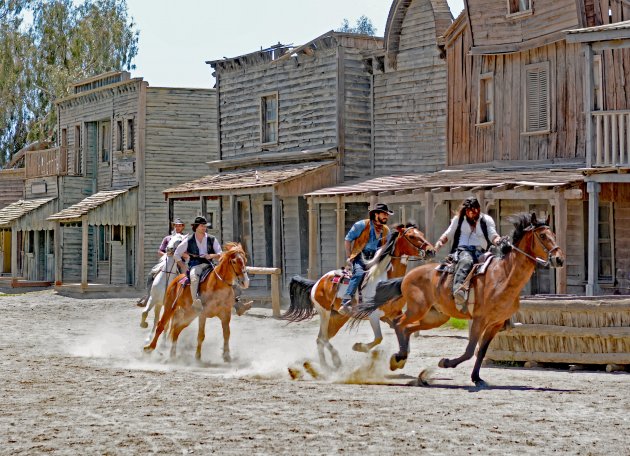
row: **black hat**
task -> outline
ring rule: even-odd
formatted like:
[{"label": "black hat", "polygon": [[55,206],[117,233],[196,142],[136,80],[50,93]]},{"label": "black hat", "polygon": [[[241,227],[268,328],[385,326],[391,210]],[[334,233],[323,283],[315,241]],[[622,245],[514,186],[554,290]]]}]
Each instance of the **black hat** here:
[{"label": "black hat", "polygon": [[387,205],[383,203],[377,203],[373,209],[369,211],[370,215],[374,213],[380,212],[384,212],[390,215],[394,215],[394,212],[389,210]]},{"label": "black hat", "polygon": [[201,224],[208,226],[208,223],[205,217],[201,216],[199,216],[195,218],[192,224],[192,230],[195,231],[198,226],[199,225],[203,225]]},{"label": "black hat", "polygon": [[175,218],[172,222],[173,225],[184,225],[184,223],[181,218]]}]

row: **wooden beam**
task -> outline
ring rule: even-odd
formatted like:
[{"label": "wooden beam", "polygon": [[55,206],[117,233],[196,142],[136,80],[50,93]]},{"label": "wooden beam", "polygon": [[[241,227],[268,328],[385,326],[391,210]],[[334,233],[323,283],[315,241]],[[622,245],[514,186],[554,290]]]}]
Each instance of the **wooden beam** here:
[{"label": "wooden beam", "polygon": [[[282,203],[279,197],[274,192],[272,199],[272,228],[273,250],[273,267],[282,268]],[[252,209],[250,206],[250,212]]]},{"label": "wooden beam", "polygon": [[88,255],[89,251],[88,236],[89,231],[88,218],[85,214],[82,218],[82,238],[81,261],[81,288],[86,291],[88,284]]},{"label": "wooden beam", "polygon": [[599,292],[598,275],[599,251],[599,235],[598,231],[599,215],[599,200],[600,184],[596,182],[587,182],[587,191],[589,196],[588,203],[588,256],[587,275],[586,296],[596,296]]},{"label": "wooden beam", "polygon": [[[138,100],[138,107],[136,155],[136,167],[138,183],[138,226],[143,228],[146,224],[146,180],[145,171],[146,167],[145,148],[146,122],[146,106],[148,82],[142,81],[140,84],[140,88]],[[144,282],[145,258],[145,229],[138,229],[136,236],[138,241],[135,247],[136,251],[135,268],[135,286],[140,287]]]},{"label": "wooden beam", "polygon": [[337,158],[338,153],[336,148],[327,147],[316,149],[299,151],[271,153],[265,152],[253,157],[249,157],[221,160],[215,160],[206,162],[209,167],[213,169],[228,169],[244,167],[258,166],[266,164],[292,163],[299,162],[317,161],[329,159],[332,160]]},{"label": "wooden beam", "polygon": [[583,48],[585,57],[585,62],[584,83],[583,90],[585,118],[585,144],[586,164],[587,168],[592,168],[593,143],[593,121],[592,117],[593,103],[593,86],[594,82],[593,67],[593,55],[591,47],[585,44]]},{"label": "wooden beam", "polygon": [[54,256],[55,268],[54,281],[55,285],[61,285],[63,280],[62,246],[63,228],[59,222],[55,222],[54,227]]},{"label": "wooden beam", "polygon": [[337,220],[336,229],[337,251],[337,264],[340,266],[344,265],[346,260],[345,253],[345,205],[343,197],[339,196],[337,199],[337,206],[336,210]]},{"label": "wooden beam", "polygon": [[[564,192],[560,192],[554,200],[550,200],[550,204],[555,204],[554,220],[555,224],[554,230],[556,235],[556,241],[558,245],[566,255],[567,251],[567,201],[564,197]],[[564,267],[558,268],[555,269],[556,275],[556,294],[567,294],[567,266],[565,263]]]},{"label": "wooden beam", "polygon": [[319,276],[320,272],[317,266],[319,264],[318,251],[319,229],[318,225],[319,215],[319,205],[316,204],[313,198],[308,198],[309,247],[308,270],[308,279],[315,280]]},{"label": "wooden beam", "polygon": [[18,248],[17,229],[14,223],[11,229],[11,277],[17,280],[18,274],[18,252],[19,252]]}]

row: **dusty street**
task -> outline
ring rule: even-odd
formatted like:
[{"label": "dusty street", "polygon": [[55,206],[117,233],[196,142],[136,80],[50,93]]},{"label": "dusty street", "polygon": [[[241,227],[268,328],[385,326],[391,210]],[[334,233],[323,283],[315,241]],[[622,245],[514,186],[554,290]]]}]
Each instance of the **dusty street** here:
[{"label": "dusty street", "polygon": [[[219,320],[209,320],[201,364],[193,363],[197,323],[193,323],[181,336],[177,360],[168,361],[168,344],[160,344],[158,353],[147,356],[141,350],[148,330],[139,329],[140,312],[132,299],[73,299],[47,291],[13,295],[0,295],[0,361],[2,374],[0,412],[0,454],[11,454],[227,454],[584,454],[611,455],[630,454],[630,374],[498,367],[482,368],[481,376],[492,386],[481,391],[473,388],[469,378],[472,360],[451,371],[437,368],[438,358],[458,356],[464,349],[466,332],[452,329],[433,330],[413,340],[410,361],[400,374],[387,371],[388,359],[396,347],[393,332],[386,327],[381,356],[375,358],[351,351],[352,342],[370,340],[371,331],[366,323],[356,331],[344,330],[332,341],[342,354],[344,365],[340,371],[316,380],[304,371],[302,380],[290,380],[287,367],[300,368],[305,359],[316,361],[317,317],[309,322],[289,325],[271,318],[267,309],[254,309],[244,317],[232,316],[232,364],[222,363]],[[434,367],[429,388],[405,386],[425,367]]]}]

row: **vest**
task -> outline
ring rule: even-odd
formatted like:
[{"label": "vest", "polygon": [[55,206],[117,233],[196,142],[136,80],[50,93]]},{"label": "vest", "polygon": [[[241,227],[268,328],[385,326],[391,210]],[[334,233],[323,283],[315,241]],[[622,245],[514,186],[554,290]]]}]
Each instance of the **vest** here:
[{"label": "vest", "polygon": [[[199,251],[195,237],[195,235],[193,232],[188,239],[187,246],[187,252],[190,256],[188,267],[191,268],[199,264],[209,264],[211,261],[204,258],[199,258]],[[212,254],[216,253],[213,248],[215,237],[206,233],[207,244],[208,248],[208,253]]]},{"label": "vest", "polygon": [[[369,240],[370,231],[371,227],[371,222],[368,218],[366,221],[366,226],[363,231],[359,236],[354,242],[351,253],[350,258],[351,261],[355,259],[362,252],[364,248],[367,244]],[[389,233],[389,228],[385,224],[382,230],[381,247],[385,244]]]},{"label": "vest", "polygon": [[[461,227],[465,217],[465,213],[461,213],[459,218],[458,225],[454,235],[451,252],[449,253],[453,253],[457,250],[461,233]],[[487,242],[488,246],[492,245],[488,235],[487,226],[484,215],[486,215],[480,212],[479,222],[484,236]]]}]

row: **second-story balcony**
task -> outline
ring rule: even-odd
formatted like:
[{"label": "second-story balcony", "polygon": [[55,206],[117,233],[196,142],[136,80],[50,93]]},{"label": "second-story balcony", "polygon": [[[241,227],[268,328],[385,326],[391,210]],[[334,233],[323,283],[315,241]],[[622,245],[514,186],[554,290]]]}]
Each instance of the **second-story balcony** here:
[{"label": "second-story balcony", "polygon": [[630,167],[630,110],[617,110],[613,111],[592,111],[592,117],[594,134],[590,157],[587,157],[587,165],[590,167]]},{"label": "second-story balcony", "polygon": [[68,148],[64,147],[56,147],[56,148],[34,151],[30,151],[25,154],[25,160],[24,164],[25,170],[25,175],[26,179],[50,176],[67,175],[81,175],[81,158],[82,154],[80,149],[74,149],[69,152]]}]

